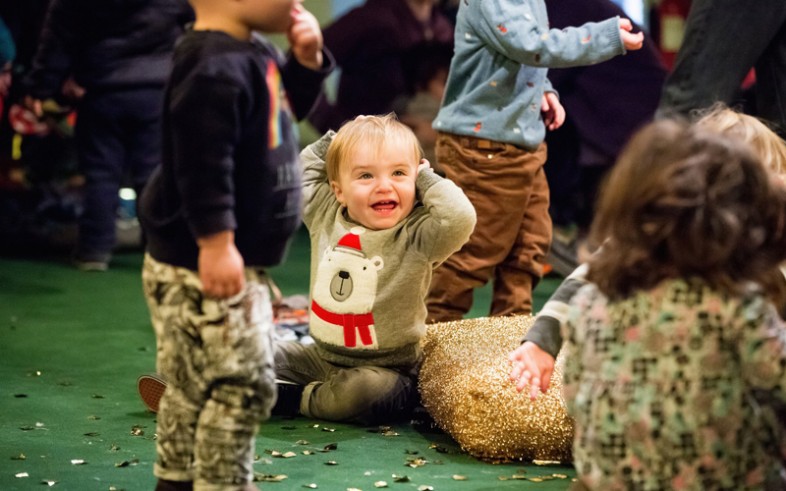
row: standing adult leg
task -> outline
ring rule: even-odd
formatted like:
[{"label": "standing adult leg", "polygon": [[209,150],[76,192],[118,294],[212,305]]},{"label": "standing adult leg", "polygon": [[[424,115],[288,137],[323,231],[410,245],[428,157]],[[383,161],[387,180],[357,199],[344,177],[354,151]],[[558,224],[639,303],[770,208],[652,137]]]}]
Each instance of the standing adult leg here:
[{"label": "standing adult leg", "polygon": [[143,188],[152,172],[161,163],[161,148],[162,144],[161,127],[161,120],[163,104],[163,87],[153,87],[128,91],[126,96],[130,109],[127,130],[128,137],[126,141],[127,165],[130,170],[132,183],[137,195],[140,196]]},{"label": "standing adult leg", "polygon": [[85,177],[83,211],[79,219],[79,234],[75,257],[78,263],[105,264],[109,262],[115,242],[115,228],[116,212],[119,200],[118,193],[123,174],[125,158],[125,149],[123,138],[122,118],[123,106],[117,103],[115,95],[111,92],[89,91],[80,105],[76,131],[77,146],[81,170]]},{"label": "standing adult leg", "polygon": [[786,2],[764,2],[773,4],[769,24],[771,29],[778,29],[774,33],[768,46],[756,64],[756,99],[757,115],[771,122],[780,136],[786,140]]},{"label": "standing adult leg", "polygon": [[781,0],[693,0],[687,21],[683,43],[678,53],[673,70],[666,80],[658,111],[659,117],[674,112],[687,115],[694,109],[706,108],[719,101],[731,105],[746,74],[758,62],[783,23],[783,11],[786,7],[786,3]]},{"label": "standing adult leg", "polygon": [[[127,167],[130,171],[131,182],[137,198],[136,205],[138,206],[143,189],[154,169],[160,165],[162,156],[162,129],[163,87],[152,87],[128,91],[127,95],[130,105],[133,109],[127,124],[128,137],[126,143]],[[145,238],[142,230],[140,228],[138,239],[144,248]]]}]

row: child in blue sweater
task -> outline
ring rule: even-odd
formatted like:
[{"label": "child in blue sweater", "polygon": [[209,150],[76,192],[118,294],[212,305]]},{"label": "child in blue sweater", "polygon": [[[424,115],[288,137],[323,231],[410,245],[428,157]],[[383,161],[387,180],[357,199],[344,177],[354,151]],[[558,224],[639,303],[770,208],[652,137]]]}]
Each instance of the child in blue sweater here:
[{"label": "child in blue sweater", "polygon": [[532,305],[532,290],[542,275],[544,262],[551,240],[551,221],[548,213],[549,193],[543,166],[546,159],[545,130],[559,128],[566,116],[556,93],[546,77],[547,69],[597,63],[642,46],[643,33],[632,34],[630,20],[614,17],[604,21],[561,30],[549,29],[544,0],[466,0],[460,3],[455,30],[455,49],[442,106],[433,126],[439,132],[436,149],[438,167],[462,188],[476,209],[478,222],[469,242],[435,271],[427,302],[430,321],[437,322],[460,319],[470,310],[474,289],[493,279],[494,289],[490,315],[530,314]]}]

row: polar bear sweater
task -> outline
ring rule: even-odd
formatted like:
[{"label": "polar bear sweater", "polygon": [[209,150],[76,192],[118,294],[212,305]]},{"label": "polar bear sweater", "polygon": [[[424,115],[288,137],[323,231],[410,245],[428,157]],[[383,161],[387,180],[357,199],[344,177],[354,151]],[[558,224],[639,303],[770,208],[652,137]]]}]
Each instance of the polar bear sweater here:
[{"label": "polar bear sweater", "polygon": [[346,366],[374,365],[379,366],[411,366],[420,359],[419,341],[425,333],[426,306],[425,301],[433,269],[463,245],[473,231],[476,219],[475,210],[462,191],[453,182],[428,171],[420,172],[416,182],[418,202],[412,212],[394,227],[382,230],[367,230],[350,219],[330,188],[325,167],[325,155],[334,135],[332,131],[303,150],[301,157],[304,167],[304,222],[309,231],[311,244],[310,292],[311,296],[310,332],[322,357],[330,362]]}]

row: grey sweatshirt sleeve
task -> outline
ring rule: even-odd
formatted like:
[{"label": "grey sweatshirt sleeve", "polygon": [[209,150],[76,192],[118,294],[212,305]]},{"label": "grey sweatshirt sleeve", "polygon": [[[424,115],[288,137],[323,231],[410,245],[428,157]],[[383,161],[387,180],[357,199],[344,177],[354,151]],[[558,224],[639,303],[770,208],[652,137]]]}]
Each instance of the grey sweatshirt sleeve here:
[{"label": "grey sweatshirt sleeve", "polygon": [[410,227],[417,227],[418,231],[415,235],[416,245],[420,250],[425,251],[430,260],[439,263],[443,261],[454,252],[460,249],[469,238],[475,226],[476,220],[476,213],[472,204],[461,189],[449,179],[443,178],[431,170],[420,171],[417,180],[417,193],[424,208],[427,212],[411,223]]},{"label": "grey sweatshirt sleeve", "polygon": [[330,130],[318,140],[302,150],[300,156],[303,167],[303,196],[304,222],[309,229],[315,214],[319,213],[318,208],[332,193],[328,179],[325,162],[327,151],[335,135],[334,131]]},{"label": "grey sweatshirt sleeve", "polygon": [[582,264],[566,278],[548,300],[537,316],[533,325],[524,337],[522,342],[531,341],[556,358],[562,346],[561,326],[566,320],[570,300],[581,287],[587,283],[586,279],[588,264]]}]

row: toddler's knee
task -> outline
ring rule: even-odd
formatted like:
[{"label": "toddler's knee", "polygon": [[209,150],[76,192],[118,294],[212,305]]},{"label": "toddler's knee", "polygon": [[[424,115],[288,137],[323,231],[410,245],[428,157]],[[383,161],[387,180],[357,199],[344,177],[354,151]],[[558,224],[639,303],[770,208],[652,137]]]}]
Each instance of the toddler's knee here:
[{"label": "toddler's knee", "polygon": [[417,385],[413,379],[390,370],[384,370],[379,372],[370,372],[348,384],[341,398],[336,400],[336,404],[331,411],[335,420],[357,422],[363,424],[375,424],[408,418],[415,400],[417,400]]}]

